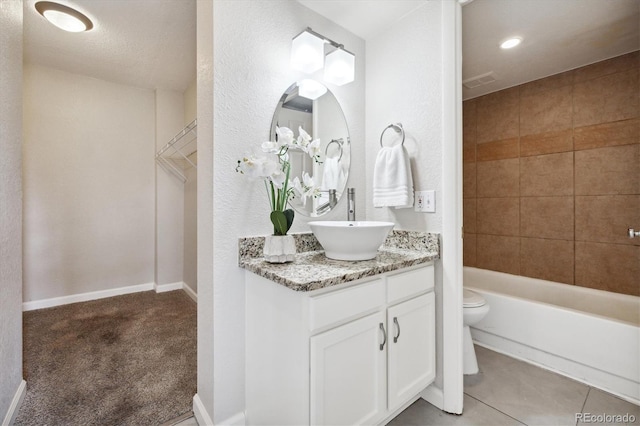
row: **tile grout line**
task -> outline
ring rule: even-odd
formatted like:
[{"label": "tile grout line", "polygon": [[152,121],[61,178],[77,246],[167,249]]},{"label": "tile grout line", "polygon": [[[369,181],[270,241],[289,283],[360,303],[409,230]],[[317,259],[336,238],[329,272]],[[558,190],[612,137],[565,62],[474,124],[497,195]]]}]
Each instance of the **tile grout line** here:
[{"label": "tile grout line", "polygon": [[471,398],[488,407],[512,419],[525,426],[529,426],[526,423],[506,413],[495,407],[494,407],[487,403],[465,392],[464,393],[464,394]]},{"label": "tile grout line", "polygon": [[[588,386],[588,391],[585,397],[585,399],[582,406],[580,410],[580,413],[584,413],[584,409],[592,388],[591,386]],[[576,418],[575,426],[579,425],[578,424],[578,419]],[[576,414],[578,414],[577,412]]]}]

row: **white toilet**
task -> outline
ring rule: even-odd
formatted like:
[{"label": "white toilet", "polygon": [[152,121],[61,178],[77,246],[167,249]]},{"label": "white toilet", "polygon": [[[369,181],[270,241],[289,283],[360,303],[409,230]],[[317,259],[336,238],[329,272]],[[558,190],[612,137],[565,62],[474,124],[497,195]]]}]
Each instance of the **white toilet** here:
[{"label": "white toilet", "polygon": [[474,347],[470,330],[470,326],[475,324],[485,317],[490,308],[485,299],[479,294],[467,289],[463,289],[463,322],[464,326],[463,335],[463,373],[466,375],[475,374],[479,371]]}]

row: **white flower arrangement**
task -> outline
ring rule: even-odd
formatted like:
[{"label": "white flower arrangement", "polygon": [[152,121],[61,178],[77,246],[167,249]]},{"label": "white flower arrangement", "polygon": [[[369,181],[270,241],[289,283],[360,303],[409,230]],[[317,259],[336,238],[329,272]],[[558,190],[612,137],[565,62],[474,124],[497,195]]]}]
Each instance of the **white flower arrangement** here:
[{"label": "white flower arrangement", "polygon": [[274,235],[286,235],[293,222],[294,216],[294,211],[287,207],[288,201],[296,196],[303,197],[316,197],[320,195],[319,188],[315,185],[311,176],[305,172],[302,177],[302,181],[296,176],[291,182],[290,177],[290,165],[288,153],[289,149],[294,148],[299,149],[308,154],[314,161],[319,163],[320,139],[314,139],[299,126],[299,135],[296,139],[292,130],[286,127],[276,127],[276,141],[263,142],[261,146],[264,155],[257,156],[253,155],[238,160],[236,171],[251,178],[264,180],[271,208],[270,218],[274,226]]}]

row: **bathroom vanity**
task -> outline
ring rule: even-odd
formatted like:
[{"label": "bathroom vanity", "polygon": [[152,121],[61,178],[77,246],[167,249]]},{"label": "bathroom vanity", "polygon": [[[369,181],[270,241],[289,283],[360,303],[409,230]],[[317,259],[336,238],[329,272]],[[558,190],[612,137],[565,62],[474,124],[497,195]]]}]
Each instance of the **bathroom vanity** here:
[{"label": "bathroom vanity", "polygon": [[[416,245],[406,231],[393,231],[374,260],[359,262],[328,260],[321,250],[314,250],[312,237],[298,235],[296,261],[289,264],[269,264],[256,257],[241,254],[240,265],[246,269],[246,422],[251,425],[312,425],[380,424],[415,399],[435,379],[435,313],[433,260],[438,258],[438,238],[432,234],[412,233],[420,237]],[[312,241],[306,248],[300,238]]]}]

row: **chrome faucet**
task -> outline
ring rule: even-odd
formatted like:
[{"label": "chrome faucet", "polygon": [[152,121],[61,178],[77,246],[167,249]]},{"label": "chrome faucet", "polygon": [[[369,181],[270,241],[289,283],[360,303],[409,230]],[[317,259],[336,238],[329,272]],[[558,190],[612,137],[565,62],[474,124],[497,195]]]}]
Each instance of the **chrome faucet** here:
[{"label": "chrome faucet", "polygon": [[319,191],[322,192],[328,192],[329,196],[329,201],[321,205],[316,208],[316,212],[317,214],[321,214],[333,208],[337,203],[337,198],[336,189],[330,189],[327,191]]},{"label": "chrome faucet", "polygon": [[348,209],[347,220],[350,221],[355,221],[356,208],[355,205],[355,188],[348,188],[347,193],[348,199],[347,197],[348,202],[347,205]]}]

